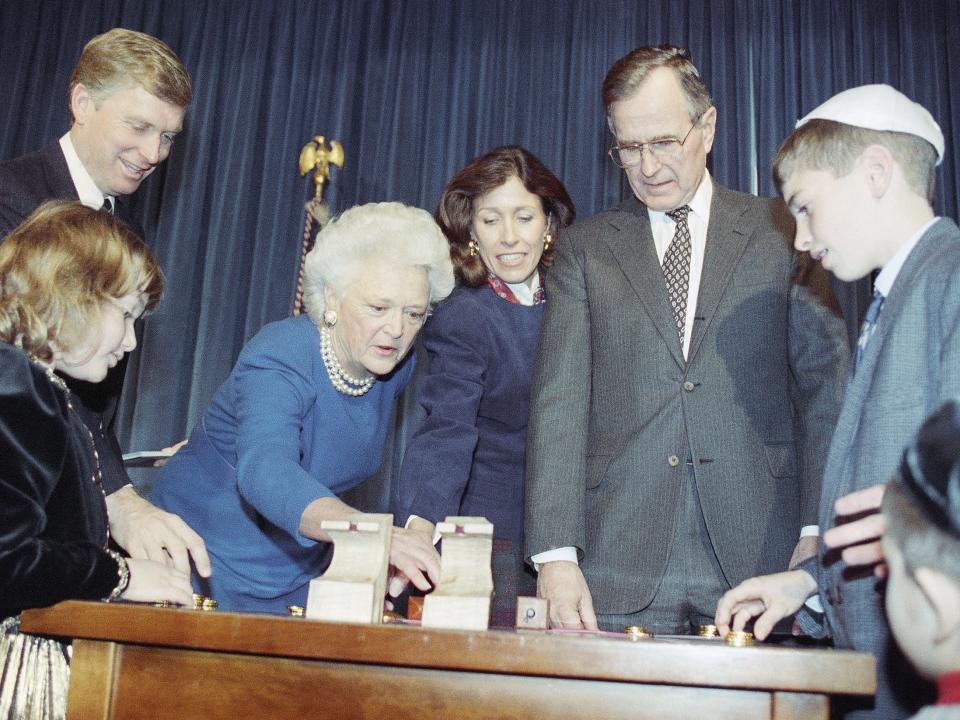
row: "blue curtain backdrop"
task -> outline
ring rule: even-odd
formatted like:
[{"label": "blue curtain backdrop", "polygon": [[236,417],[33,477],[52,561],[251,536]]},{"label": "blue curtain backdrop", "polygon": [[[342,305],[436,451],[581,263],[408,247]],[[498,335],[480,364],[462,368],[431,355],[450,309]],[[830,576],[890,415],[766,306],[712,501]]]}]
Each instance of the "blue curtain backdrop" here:
[{"label": "blue curtain backdrop", "polygon": [[[184,437],[230,369],[242,345],[265,323],[286,316],[291,308],[305,203],[313,186],[296,172],[299,149],[314,133],[341,140],[347,153],[344,171],[335,170],[327,198],[335,210],[370,201],[398,200],[432,210],[445,180],[469,159],[498,144],[521,143],[541,157],[566,183],[581,219],[617,202],[628,190],[604,153],[609,141],[597,91],[609,64],[637,45],[667,42],[688,46],[714,96],[720,119],[710,167],[720,183],[771,196],[770,159],[799,116],[839,90],[869,82],[889,82],[929,108],[945,130],[948,156],[938,178],[938,213],[957,217],[960,104],[960,64],[960,0],[242,0],[226,3],[216,0],[0,0],[0,77],[8,94],[0,109],[0,158],[11,158],[59,137],[68,128],[67,77],[87,39],[116,25],[142,30],[162,38],[180,54],[195,80],[195,99],[170,160],[143,185],[133,202],[168,277],[168,291],[159,312],[148,319],[141,349],[132,357],[121,419],[121,443],[130,448],[156,447]],[[839,287],[852,329],[856,327],[860,287]]]}]

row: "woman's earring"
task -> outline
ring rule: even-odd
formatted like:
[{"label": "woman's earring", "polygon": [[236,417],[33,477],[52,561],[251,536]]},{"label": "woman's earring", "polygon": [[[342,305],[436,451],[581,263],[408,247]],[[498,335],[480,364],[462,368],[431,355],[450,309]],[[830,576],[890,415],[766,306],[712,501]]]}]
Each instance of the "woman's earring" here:
[{"label": "woman's earring", "polygon": [[544,251],[548,250],[550,246],[553,241],[553,237],[551,233],[547,232],[544,235],[543,242],[544,248],[543,246]]},{"label": "woman's earring", "polygon": [[323,314],[323,322],[328,328],[332,328],[337,323],[338,319],[338,315],[336,311],[331,309],[327,309]]},{"label": "woman's earring", "polygon": [[479,245],[475,239],[471,239],[468,244],[469,254],[472,258],[479,254]]}]

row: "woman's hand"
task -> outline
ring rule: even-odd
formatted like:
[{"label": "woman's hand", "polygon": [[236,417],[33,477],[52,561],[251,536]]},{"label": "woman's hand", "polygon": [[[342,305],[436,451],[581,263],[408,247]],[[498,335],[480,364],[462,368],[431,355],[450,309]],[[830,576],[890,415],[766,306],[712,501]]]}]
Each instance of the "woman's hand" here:
[{"label": "woman's hand", "polygon": [[440,556],[432,543],[432,536],[419,529],[393,527],[390,551],[390,561],[392,576],[389,585],[389,594],[395,598],[402,592],[408,581],[413,583],[419,590],[428,591],[440,580]]},{"label": "woman's hand", "polygon": [[165,601],[187,606],[193,606],[193,591],[188,574],[168,565],[151,560],[128,558],[126,562],[129,570],[129,583],[125,591],[120,595],[120,599],[142,602],[156,602]]}]

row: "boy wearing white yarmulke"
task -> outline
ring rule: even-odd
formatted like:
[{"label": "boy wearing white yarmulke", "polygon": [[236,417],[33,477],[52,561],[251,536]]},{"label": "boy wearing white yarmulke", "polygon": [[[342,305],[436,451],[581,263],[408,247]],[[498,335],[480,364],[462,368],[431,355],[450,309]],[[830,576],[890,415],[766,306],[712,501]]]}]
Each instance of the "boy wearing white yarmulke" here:
[{"label": "boy wearing white yarmulke", "polygon": [[895,473],[901,453],[925,417],[947,399],[960,396],[960,230],[952,220],[936,217],[932,205],[935,168],[943,159],[945,138],[928,111],[888,85],[868,85],[841,92],[803,118],[777,152],[773,177],[797,222],[795,248],[807,252],[842,280],[857,280],[877,270],[872,301],[865,315],[841,411],[831,444],[823,481],[819,520],[826,547],[794,571],[750,579],[725,594],[718,605],[716,623],[720,629],[738,629],[755,616],[754,635],[763,639],[778,620],[795,613],[802,629],[815,637],[831,637],[836,646],[872,652],[878,658],[878,690],[872,705],[852,710],[847,717],[902,718],[923,703],[927,689],[896,650],[884,615],[883,589],[876,576],[885,573],[879,539],[885,526],[879,511],[885,481]]}]

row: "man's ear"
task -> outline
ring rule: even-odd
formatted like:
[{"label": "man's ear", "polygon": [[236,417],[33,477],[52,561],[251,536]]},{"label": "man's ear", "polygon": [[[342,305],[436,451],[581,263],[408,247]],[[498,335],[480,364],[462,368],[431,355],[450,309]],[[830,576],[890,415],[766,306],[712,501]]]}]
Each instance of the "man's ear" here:
[{"label": "man's ear", "polygon": [[882,198],[891,184],[895,170],[896,163],[888,148],[880,144],[874,144],[867,147],[861,154],[857,161],[867,178],[872,196],[877,199]]},{"label": "man's ear", "polygon": [[914,579],[934,611],[936,619],[936,630],[935,641],[940,642],[953,637],[960,637],[960,583],[956,580],[941,572],[928,567],[919,567],[914,573]]},{"label": "man's ear", "polygon": [[74,124],[83,125],[89,116],[96,108],[93,98],[86,86],[81,83],[77,83],[70,92],[69,101],[70,109]]},{"label": "man's ear", "polygon": [[711,151],[715,136],[717,117],[717,112],[715,107],[711,106],[704,113],[700,121],[702,127],[704,148],[707,155]]}]

